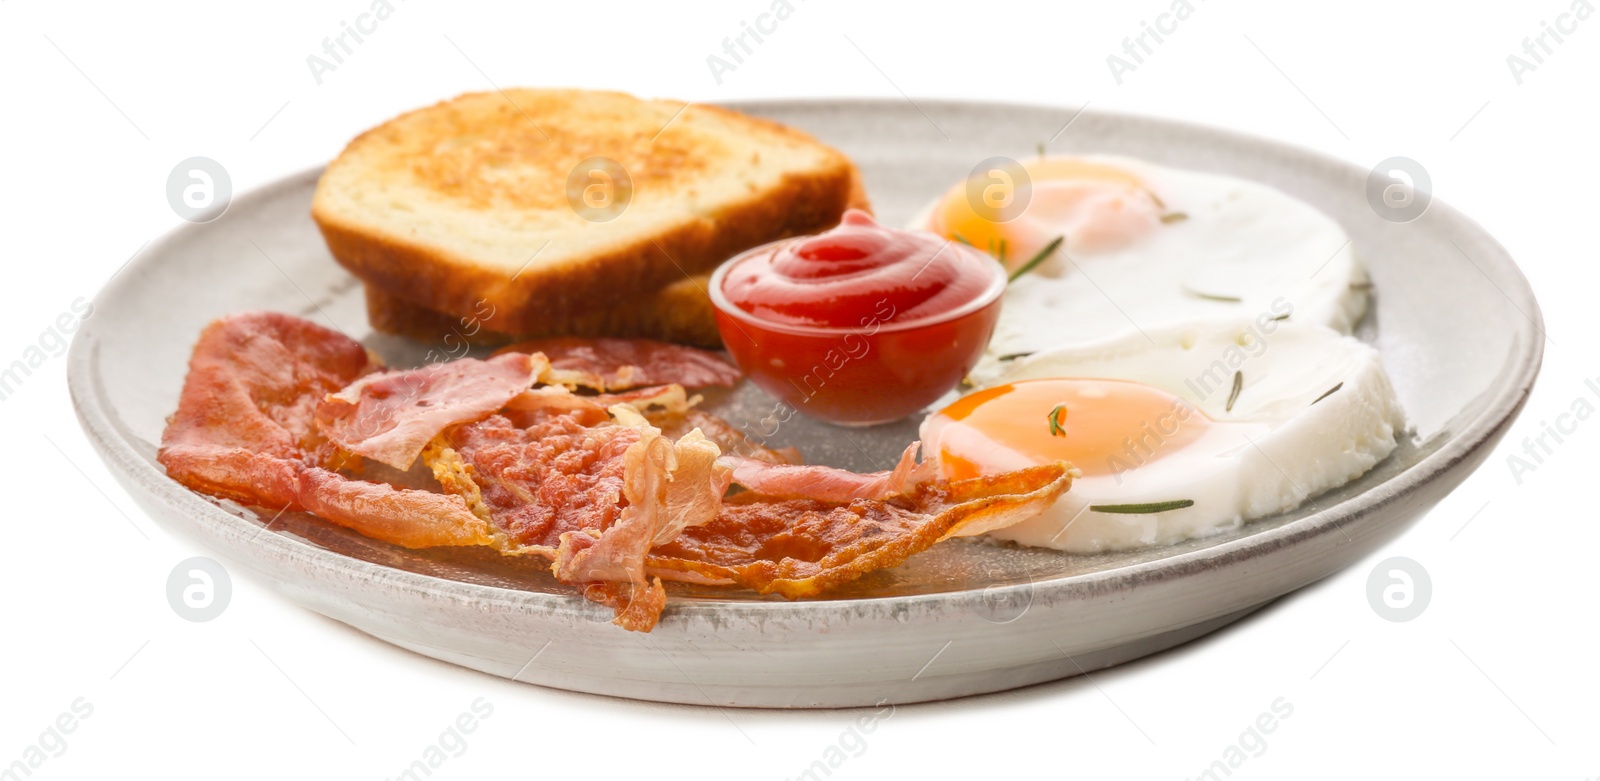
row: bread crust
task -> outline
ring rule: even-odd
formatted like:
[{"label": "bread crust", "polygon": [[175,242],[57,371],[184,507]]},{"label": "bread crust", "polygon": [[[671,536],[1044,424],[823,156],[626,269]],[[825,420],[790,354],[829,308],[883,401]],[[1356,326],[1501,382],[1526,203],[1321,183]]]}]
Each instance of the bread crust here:
[{"label": "bread crust", "polygon": [[551,324],[550,330],[517,334],[497,331],[487,325],[496,321],[491,309],[480,309],[480,315],[464,317],[443,313],[407,300],[372,285],[364,286],[369,322],[375,330],[454,350],[462,343],[477,346],[497,346],[533,338],[556,336],[599,336],[653,338],[716,350],[722,347],[706,287],[707,275],[685,278],[624,305],[593,310],[584,316]]}]

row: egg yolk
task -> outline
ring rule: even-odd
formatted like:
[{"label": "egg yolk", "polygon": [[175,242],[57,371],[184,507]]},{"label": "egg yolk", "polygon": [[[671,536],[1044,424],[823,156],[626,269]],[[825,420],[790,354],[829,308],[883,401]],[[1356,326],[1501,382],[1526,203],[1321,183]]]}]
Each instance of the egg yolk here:
[{"label": "egg yolk", "polygon": [[1086,254],[1123,247],[1158,226],[1163,208],[1137,175],[1113,166],[1074,158],[1040,158],[1021,163],[1029,182],[1028,200],[1017,215],[1007,208],[1020,189],[1015,175],[1000,169],[956,185],[945,195],[932,218],[930,228],[949,239],[964,241],[1001,259],[1011,269],[1021,265],[1057,236],[1066,236],[1069,250]]},{"label": "egg yolk", "polygon": [[1130,468],[1197,440],[1213,421],[1187,401],[1150,385],[1124,380],[1052,378],[1020,381],[978,391],[958,400],[934,415],[928,427],[947,479],[964,479],[1016,467],[1000,463],[993,452],[1000,447],[1039,463],[1068,460],[1086,476],[1109,474]]}]

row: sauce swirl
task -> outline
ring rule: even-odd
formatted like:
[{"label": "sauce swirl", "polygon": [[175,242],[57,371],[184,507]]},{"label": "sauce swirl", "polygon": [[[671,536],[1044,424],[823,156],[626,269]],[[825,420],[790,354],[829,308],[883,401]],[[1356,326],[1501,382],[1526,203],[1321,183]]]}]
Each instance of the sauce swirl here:
[{"label": "sauce swirl", "polygon": [[882,226],[864,211],[847,211],[838,227],[823,233],[778,244],[749,255],[726,272],[721,291],[730,303],[760,320],[785,325],[848,329],[873,323],[908,323],[948,313],[978,300],[992,284],[994,260],[972,248],[926,232],[899,230]]},{"label": "sauce swirl", "polygon": [[781,402],[774,415],[799,412],[841,425],[856,426],[889,422],[920,411],[958,385],[980,358],[998,320],[1006,270],[986,254],[928,233],[881,227],[865,212],[851,211],[829,232],[755,248],[727,262],[712,275],[710,292],[719,332],[731,356],[751,381]]}]

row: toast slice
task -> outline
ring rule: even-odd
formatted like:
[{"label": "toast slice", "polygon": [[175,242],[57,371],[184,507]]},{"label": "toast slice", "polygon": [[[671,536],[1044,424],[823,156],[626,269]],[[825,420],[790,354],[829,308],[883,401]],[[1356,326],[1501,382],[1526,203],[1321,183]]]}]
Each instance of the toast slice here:
[{"label": "toast slice", "polygon": [[[489,308],[495,313],[480,325],[496,333],[521,337],[636,328],[675,321],[608,311],[648,300],[674,283],[708,271],[733,254],[775,239],[818,231],[834,225],[847,207],[864,205],[859,175],[850,159],[799,131],[722,108],[580,90],[511,90],[470,94],[401,116],[357,137],[324,171],[311,210],[334,258],[367,284],[378,314],[397,314],[384,323],[399,328],[422,317],[405,303],[452,318],[472,318]],[[588,163],[601,156],[620,166]]]},{"label": "toast slice", "polygon": [[453,347],[463,341],[471,345],[496,346],[529,339],[554,336],[615,337],[645,337],[719,350],[722,345],[709,298],[705,291],[709,277],[698,275],[680,280],[623,306],[595,309],[587,315],[565,320],[546,331],[515,334],[500,332],[482,324],[495,322],[494,312],[485,308],[483,317],[464,317],[447,314],[413,303],[372,285],[365,285],[368,319],[374,329],[426,343]]}]

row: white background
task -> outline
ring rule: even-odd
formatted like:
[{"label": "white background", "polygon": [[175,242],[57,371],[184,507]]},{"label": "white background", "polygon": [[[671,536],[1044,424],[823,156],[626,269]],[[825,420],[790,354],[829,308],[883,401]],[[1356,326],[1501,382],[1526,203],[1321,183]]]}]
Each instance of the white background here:
[{"label": "white background", "polygon": [[[18,358],[75,298],[89,296],[146,241],[179,224],[163,193],[167,173],[180,159],[203,154],[225,164],[238,192],[330,159],[352,135],[401,111],[495,84],[584,86],[700,101],[755,97],[862,95],[999,99],[1162,115],[1277,138],[1367,166],[1399,154],[1423,163],[1439,196],[1478,220],[1518,259],[1541,299],[1550,340],[1543,376],[1524,414],[1482,470],[1385,551],[1212,637],[1117,670],[1006,694],[896,710],[832,776],[1189,778],[1201,772],[1279,697],[1294,711],[1233,776],[1247,778],[1443,777],[1600,778],[1595,626],[1599,423],[1584,422],[1536,471],[1514,480],[1505,457],[1588,392],[1582,380],[1600,375],[1596,349],[1596,75],[1600,73],[1600,19],[1588,19],[1517,85],[1505,59],[1569,8],[1569,0],[1490,4],[1350,2],[1317,5],[1207,0],[1119,86],[1105,60],[1170,2],[873,6],[808,0],[719,86],[705,60],[770,2],[598,4],[474,4],[407,0],[319,87],[305,61],[370,2],[0,3],[0,203],[6,250],[0,364]],[[11,764],[80,696],[94,708],[34,778],[187,777],[394,777],[479,697],[494,711],[434,778],[601,773],[605,777],[794,778],[860,714],[723,711],[612,700],[509,683],[395,650],[238,580],[228,610],[209,624],[181,621],[167,605],[164,580],[177,561],[205,552],[170,537],[131,504],[80,435],[66,395],[63,359],[54,357],[3,403],[4,550],[0,572],[0,767]],[[1379,559],[1408,555],[1432,573],[1433,601],[1416,621],[1390,624],[1368,607],[1364,581]]]}]

